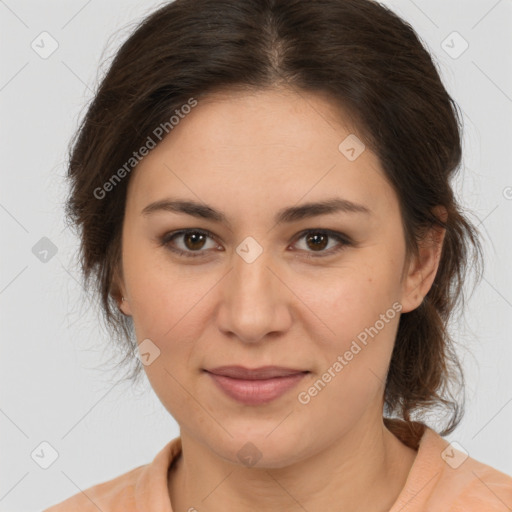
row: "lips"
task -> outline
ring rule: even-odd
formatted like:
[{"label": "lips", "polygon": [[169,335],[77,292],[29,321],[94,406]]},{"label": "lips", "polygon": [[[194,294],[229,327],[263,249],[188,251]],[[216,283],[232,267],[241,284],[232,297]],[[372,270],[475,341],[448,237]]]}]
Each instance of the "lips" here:
[{"label": "lips", "polygon": [[304,370],[287,368],[276,366],[268,366],[251,369],[240,366],[223,366],[207,370],[211,374],[219,375],[236,379],[253,380],[258,380],[275,378],[280,377],[285,377],[305,372]]},{"label": "lips", "polygon": [[307,375],[310,371],[274,366],[269,366],[251,369],[240,366],[224,366],[205,370],[207,374],[221,391],[230,398],[246,405],[260,405],[268,403],[282,396]]}]

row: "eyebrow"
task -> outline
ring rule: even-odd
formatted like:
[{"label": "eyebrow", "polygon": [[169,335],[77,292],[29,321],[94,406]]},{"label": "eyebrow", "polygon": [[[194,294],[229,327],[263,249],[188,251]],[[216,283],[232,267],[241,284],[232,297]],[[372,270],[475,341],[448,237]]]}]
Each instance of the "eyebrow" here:
[{"label": "eyebrow", "polygon": [[[279,210],[274,219],[276,224],[289,223],[322,215],[337,213],[356,213],[368,215],[372,214],[371,210],[367,207],[361,204],[355,203],[346,199],[336,197],[319,202],[312,202],[297,206],[289,207]],[[167,198],[150,203],[141,211],[141,215],[147,216],[153,213],[163,211],[181,213],[216,222],[230,224],[225,214],[206,204],[188,200],[183,200]]]}]

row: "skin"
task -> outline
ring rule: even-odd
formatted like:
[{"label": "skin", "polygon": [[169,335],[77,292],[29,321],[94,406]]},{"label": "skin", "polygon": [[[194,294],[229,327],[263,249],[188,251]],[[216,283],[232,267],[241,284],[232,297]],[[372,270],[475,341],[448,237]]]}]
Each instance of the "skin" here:
[{"label": "skin", "polygon": [[[179,425],[183,451],[169,473],[169,489],[173,510],[301,511],[332,510],[333,503],[343,503],[343,511],[388,511],[403,487],[416,454],[386,429],[382,421],[384,384],[401,314],[396,314],[338,374],[307,404],[299,403],[298,392],[307,390],[349,347],[358,334],[374,324],[398,300],[404,313],[417,308],[433,283],[445,232],[436,230],[420,249],[419,256],[407,261],[398,198],[385,177],[377,157],[367,148],[352,162],[337,147],[350,133],[357,134],[341,111],[321,95],[274,89],[255,92],[218,93],[204,98],[134,170],[128,188],[122,240],[122,264],[118,285],[125,302],[118,301],[124,314],[133,316],[138,342],[148,338],[160,349],[160,355],[144,369],[159,399]],[[201,369],[234,364],[250,367],[276,365],[311,371],[297,386],[267,405],[243,405],[226,396]],[[276,226],[273,216],[283,207],[328,199],[337,196],[369,207],[371,215],[339,212]],[[151,202],[170,197],[203,202],[225,213],[230,225],[165,210],[142,216],[141,210]],[[354,243],[333,254],[309,259],[320,251],[300,231],[328,229],[347,235]],[[206,238],[202,245],[182,235],[174,240],[174,247],[202,254],[195,258],[177,255],[159,242],[165,234],[182,229],[208,229],[217,239]],[[254,238],[264,251],[250,264],[235,251],[248,235]],[[262,456],[254,466],[244,465],[236,455],[248,441],[255,446]],[[325,253],[340,244],[329,236]]]}]

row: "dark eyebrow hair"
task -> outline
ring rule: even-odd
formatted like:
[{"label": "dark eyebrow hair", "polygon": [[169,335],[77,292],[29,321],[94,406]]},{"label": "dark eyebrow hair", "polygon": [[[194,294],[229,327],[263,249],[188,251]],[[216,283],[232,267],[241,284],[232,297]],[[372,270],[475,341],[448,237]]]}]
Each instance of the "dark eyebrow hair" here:
[{"label": "dark eyebrow hair", "polygon": [[[275,224],[288,223],[317,216],[335,213],[362,213],[368,215],[372,214],[371,210],[367,207],[341,198],[334,198],[323,201],[307,203],[302,205],[284,208],[278,211],[275,218]],[[211,220],[216,222],[230,224],[225,214],[215,209],[208,205],[189,200],[176,200],[168,198],[156,201],[149,204],[141,211],[141,215],[146,216],[158,211],[166,211],[186,214],[200,218]]]}]

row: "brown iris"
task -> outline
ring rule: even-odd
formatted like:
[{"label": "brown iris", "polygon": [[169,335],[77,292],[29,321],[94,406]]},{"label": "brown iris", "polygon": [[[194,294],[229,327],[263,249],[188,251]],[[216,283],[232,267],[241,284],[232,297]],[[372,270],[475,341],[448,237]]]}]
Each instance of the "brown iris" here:
[{"label": "brown iris", "polygon": [[[192,250],[196,250],[201,249],[204,245],[205,240],[207,235],[197,232],[192,232],[190,233],[185,233],[183,237],[184,242],[188,249]],[[190,241],[190,243],[187,242]]]},{"label": "brown iris", "polygon": [[318,250],[324,249],[327,244],[328,235],[324,234],[314,233],[306,236],[306,243],[314,242],[312,243],[315,245],[309,247],[313,248],[318,249],[320,249]]}]

